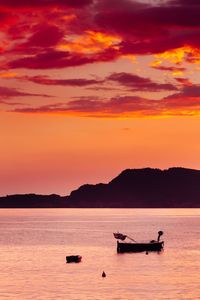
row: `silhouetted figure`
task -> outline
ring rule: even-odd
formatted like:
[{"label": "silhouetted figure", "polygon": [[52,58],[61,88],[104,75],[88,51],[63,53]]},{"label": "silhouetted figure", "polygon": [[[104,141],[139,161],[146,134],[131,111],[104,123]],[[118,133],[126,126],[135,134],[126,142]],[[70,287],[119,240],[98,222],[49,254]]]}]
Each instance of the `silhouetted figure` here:
[{"label": "silhouetted figure", "polygon": [[105,278],[106,276],[106,274],[103,270],[102,277]]}]

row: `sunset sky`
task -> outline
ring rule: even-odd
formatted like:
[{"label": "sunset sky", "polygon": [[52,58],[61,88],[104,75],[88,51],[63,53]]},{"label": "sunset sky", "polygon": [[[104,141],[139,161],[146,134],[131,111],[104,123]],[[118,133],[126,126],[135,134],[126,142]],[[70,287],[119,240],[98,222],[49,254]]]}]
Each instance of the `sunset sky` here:
[{"label": "sunset sky", "polygon": [[19,193],[33,193],[49,194],[54,193],[65,195],[82,184],[89,183],[108,182],[126,168],[156,167],[161,169],[177,166],[200,169],[200,0],[192,0],[150,1],[118,0],[0,0],[0,133],[1,141],[0,170],[0,195]]}]

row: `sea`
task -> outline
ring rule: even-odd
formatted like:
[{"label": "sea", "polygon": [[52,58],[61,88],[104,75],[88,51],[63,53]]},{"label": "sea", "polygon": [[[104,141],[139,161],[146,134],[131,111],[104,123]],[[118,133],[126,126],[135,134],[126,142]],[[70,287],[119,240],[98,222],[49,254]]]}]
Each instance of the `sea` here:
[{"label": "sea", "polygon": [[[47,300],[135,300],[155,300],[200,299],[200,209],[0,209],[0,300],[16,299],[23,300],[36,299]],[[113,232],[122,232],[137,241],[156,240],[159,229],[165,233],[162,237],[165,243],[163,252],[135,253],[118,254],[116,250],[116,241],[113,236]],[[66,263],[66,255],[81,255],[83,260],[79,263]],[[104,270],[106,277],[101,277]]]}]

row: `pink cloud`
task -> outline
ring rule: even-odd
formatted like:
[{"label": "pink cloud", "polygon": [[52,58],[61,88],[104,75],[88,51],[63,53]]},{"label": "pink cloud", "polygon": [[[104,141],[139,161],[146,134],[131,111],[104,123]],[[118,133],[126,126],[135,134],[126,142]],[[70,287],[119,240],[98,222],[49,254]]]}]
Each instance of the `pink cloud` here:
[{"label": "pink cloud", "polygon": [[193,86],[192,88],[184,87],[181,92],[164,98],[160,100],[152,100],[135,96],[119,96],[104,100],[97,98],[93,100],[86,97],[63,103],[58,103],[45,105],[35,108],[28,107],[15,109],[14,112],[29,113],[49,113],[54,114],[54,113],[77,116],[94,117],[140,117],[167,116],[184,116],[199,115],[200,111],[200,86]]}]

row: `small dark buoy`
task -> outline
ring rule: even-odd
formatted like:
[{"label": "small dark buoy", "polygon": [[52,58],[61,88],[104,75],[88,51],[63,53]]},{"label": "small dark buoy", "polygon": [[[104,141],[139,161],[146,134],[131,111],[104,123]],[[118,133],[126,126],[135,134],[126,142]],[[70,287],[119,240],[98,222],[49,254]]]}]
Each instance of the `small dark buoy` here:
[{"label": "small dark buoy", "polygon": [[103,270],[102,277],[105,278],[106,276],[106,274]]},{"label": "small dark buoy", "polygon": [[147,250],[146,253],[147,256],[149,254]]}]

